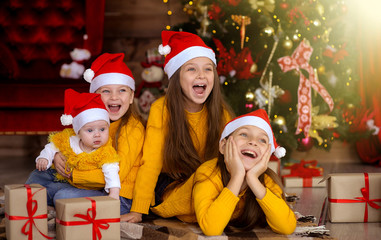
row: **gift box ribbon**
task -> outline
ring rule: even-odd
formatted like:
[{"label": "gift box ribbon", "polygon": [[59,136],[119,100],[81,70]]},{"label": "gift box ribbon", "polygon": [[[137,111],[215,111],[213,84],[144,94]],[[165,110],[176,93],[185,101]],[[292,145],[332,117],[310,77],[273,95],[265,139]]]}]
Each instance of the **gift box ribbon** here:
[{"label": "gift box ribbon", "polygon": [[44,188],[41,188],[34,193],[32,195],[32,191],[30,185],[25,184],[24,187],[26,188],[27,194],[27,201],[26,205],[28,216],[11,216],[6,213],[5,212],[5,217],[10,220],[28,220],[23,226],[21,230],[21,231],[24,235],[28,235],[28,240],[32,240],[33,238],[33,225],[37,229],[40,234],[47,239],[53,239],[53,238],[46,235],[39,230],[34,220],[35,219],[43,219],[47,218],[47,214],[43,214],[35,216],[35,214],[38,208],[38,202],[35,200],[33,200],[33,196],[38,192]]},{"label": "gift box ribbon", "polygon": [[60,224],[64,226],[75,226],[92,224],[92,232],[93,240],[100,239],[102,239],[102,235],[100,229],[104,229],[106,230],[111,226],[107,223],[113,223],[120,222],[120,218],[98,219],[96,219],[96,201],[90,198],[87,197],[85,198],[91,201],[91,206],[92,207],[87,210],[87,215],[81,214],[75,214],[74,217],[78,217],[79,218],[84,219],[84,221],[64,221],[57,218],[56,219],[56,223]]},{"label": "gift box ribbon", "polygon": [[285,177],[298,177],[303,178],[303,187],[312,187],[312,177],[315,177],[322,176],[322,169],[318,167],[317,166],[317,161],[315,160],[306,161],[302,159],[300,163],[295,163],[290,166],[283,167],[286,169],[290,169],[290,174],[282,176]]},{"label": "gift box ribbon", "polygon": [[353,199],[336,199],[328,198],[329,202],[336,203],[354,203],[365,202],[366,206],[365,204],[364,222],[367,222],[368,220],[368,205],[373,208],[375,209],[379,209],[381,207],[374,202],[381,202],[381,199],[369,199],[369,178],[368,173],[364,173],[365,183],[365,188],[361,188],[362,197],[356,197]]}]

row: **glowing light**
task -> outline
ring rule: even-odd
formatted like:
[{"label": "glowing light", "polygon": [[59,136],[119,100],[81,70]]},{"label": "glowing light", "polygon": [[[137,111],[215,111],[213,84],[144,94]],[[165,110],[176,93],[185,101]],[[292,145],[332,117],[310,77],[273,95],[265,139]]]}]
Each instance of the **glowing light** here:
[{"label": "glowing light", "polygon": [[163,0],[163,3],[168,3],[168,0]]},{"label": "glowing light", "polygon": [[228,81],[227,83],[225,80],[224,85],[228,85]]},{"label": "glowing light", "polygon": [[169,16],[172,15],[172,11],[170,9],[167,13]]},{"label": "glowing light", "polygon": [[193,1],[189,1],[188,5],[189,4],[191,7],[193,5]]},{"label": "glowing light", "polygon": [[284,132],[281,130],[278,132],[281,134]]},{"label": "glowing light", "polygon": [[290,113],[292,110],[291,106],[289,109]]},{"label": "glowing light", "polygon": [[216,30],[212,30],[212,33],[215,34],[216,34]]},{"label": "glowing light", "polygon": [[168,30],[172,29],[171,28],[171,26],[167,25],[166,28]]}]

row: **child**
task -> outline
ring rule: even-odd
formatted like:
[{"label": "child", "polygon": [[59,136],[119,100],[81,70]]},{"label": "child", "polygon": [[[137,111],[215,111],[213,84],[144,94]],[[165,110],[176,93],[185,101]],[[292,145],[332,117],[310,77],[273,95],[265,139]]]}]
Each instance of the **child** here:
[{"label": "child", "polygon": [[295,215],[285,202],[280,179],[268,166],[268,162],[272,153],[279,158],[285,155],[285,149],[277,146],[267,114],[263,109],[260,109],[232,120],[226,125],[219,142],[219,157],[206,162],[199,167],[195,173],[184,185],[188,187],[188,192],[182,192],[183,198],[182,202],[176,202],[176,198],[171,200],[176,205],[172,209],[169,205],[153,210],[156,214],[166,217],[176,216],[186,222],[197,222],[205,235],[220,235],[228,224],[241,230],[250,230],[257,226],[264,227],[267,223],[273,231],[282,234],[290,234],[295,230],[296,224]]},{"label": "child", "polygon": [[[40,171],[46,171],[52,164],[53,158],[58,151],[62,152],[67,159],[66,164],[70,169],[88,170],[101,168],[104,175],[106,184],[104,189],[112,198],[119,199],[120,182],[118,173],[119,171],[119,159],[117,154],[111,143],[109,136],[109,125],[110,123],[108,113],[103,102],[99,94],[91,93],[80,93],[68,88],[65,92],[65,114],[61,116],[61,122],[64,126],[73,124],[73,128],[66,128],[61,132],[53,134],[49,138],[50,143],[47,144],[36,159],[36,168]],[[89,189],[86,185],[74,184],[69,178],[69,183],[79,188]],[[59,180],[66,180],[58,173],[55,177]]]},{"label": "child", "polygon": [[[160,203],[163,193],[180,186],[185,180],[191,176],[201,163],[218,155],[218,139],[224,126],[231,118],[233,114],[223,99],[220,88],[218,75],[216,69],[216,59],[213,50],[205,45],[201,38],[194,34],[185,32],[163,31],[162,36],[163,43],[159,48],[159,53],[166,54],[164,69],[169,78],[169,85],[166,95],[158,99],[152,104],[147,122],[146,135],[143,151],[142,165],[139,170],[134,191],[134,200],[131,210],[135,215],[142,214],[148,214],[151,203],[156,199],[156,204]],[[172,182],[171,186],[166,186]]]},{"label": "child", "polygon": [[[119,53],[113,54],[105,53],[97,58],[92,64],[90,69],[86,70],[84,77],[91,82],[89,91],[99,93],[112,121],[109,131],[113,146],[116,150],[120,158],[119,169],[120,167],[119,176],[121,182],[120,197],[122,217],[130,211],[137,171],[141,164],[142,149],[144,140],[145,129],[141,119],[138,114],[134,104],[132,104],[134,96],[135,82],[130,70],[124,62],[124,53]],[[57,172],[69,179],[75,184],[84,184],[90,186],[102,187],[105,183],[102,170],[81,171],[75,169],[68,174],[65,173],[65,162],[59,153],[55,155],[54,162]],[[56,184],[54,187],[61,188],[55,195],[55,199],[81,197],[100,195],[104,195],[102,191],[93,192],[89,190],[70,188]],[[124,218],[125,221],[133,221],[129,218]]]}]

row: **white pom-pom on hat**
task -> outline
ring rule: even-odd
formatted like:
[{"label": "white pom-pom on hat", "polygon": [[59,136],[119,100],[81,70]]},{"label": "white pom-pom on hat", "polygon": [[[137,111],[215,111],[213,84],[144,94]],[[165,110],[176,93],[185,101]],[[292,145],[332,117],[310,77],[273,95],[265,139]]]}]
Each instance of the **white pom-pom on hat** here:
[{"label": "white pom-pom on hat", "polygon": [[281,158],[285,156],[286,152],[285,148],[278,146],[274,152],[274,154],[277,158]]},{"label": "white pom-pom on hat", "polygon": [[60,118],[62,125],[65,126],[71,125],[73,121],[73,117],[70,115],[63,114]]},{"label": "white pom-pom on hat", "polygon": [[92,79],[93,79],[95,74],[93,70],[89,68],[89,69],[86,70],[83,75],[84,79],[88,82],[91,83]]},{"label": "white pom-pom on hat", "polygon": [[166,55],[170,53],[171,51],[171,47],[169,45],[163,46],[161,43],[158,48],[159,53],[162,55]]}]

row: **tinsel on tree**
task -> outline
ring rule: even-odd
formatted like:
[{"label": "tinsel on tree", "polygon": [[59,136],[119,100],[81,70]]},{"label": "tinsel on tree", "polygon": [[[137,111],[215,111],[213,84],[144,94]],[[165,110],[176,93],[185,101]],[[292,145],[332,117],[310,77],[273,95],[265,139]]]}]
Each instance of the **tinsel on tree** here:
[{"label": "tinsel on tree", "polygon": [[183,1],[184,9],[189,15],[189,22],[175,26],[173,30],[183,30],[198,34],[216,51],[218,64],[217,68],[225,96],[237,115],[252,111],[258,108],[264,108],[269,114],[277,141],[289,151],[297,149],[303,151],[316,147],[330,150],[333,140],[354,141],[360,137],[355,131],[351,131],[355,112],[360,102],[358,92],[356,72],[356,47],[350,21],[350,12],[345,1],[329,0],[189,0]]}]

